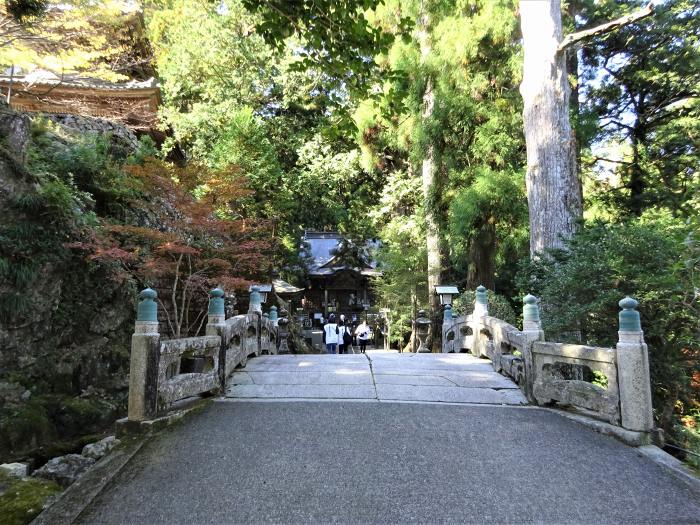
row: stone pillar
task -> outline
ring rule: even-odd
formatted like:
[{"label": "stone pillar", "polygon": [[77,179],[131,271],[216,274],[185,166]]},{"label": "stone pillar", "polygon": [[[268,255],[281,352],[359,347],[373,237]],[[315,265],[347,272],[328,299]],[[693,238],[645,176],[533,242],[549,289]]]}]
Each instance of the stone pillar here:
[{"label": "stone pillar", "polygon": [[226,372],[226,358],[228,342],[226,339],[225,306],[225,291],[218,287],[213,289],[209,292],[208,321],[205,332],[209,336],[220,336],[221,342],[218,361],[219,365],[218,375],[222,390],[225,388]]},{"label": "stone pillar", "polygon": [[536,297],[528,293],[523,299],[523,348],[522,355],[525,373],[524,393],[530,402],[534,403],[535,401],[533,394],[534,375],[533,356],[532,348],[535,341],[544,341],[544,333],[541,327],[540,313]]},{"label": "stone pillar", "polygon": [[278,326],[278,315],[277,308],[276,306],[272,306],[270,307],[269,318],[270,323],[271,322],[272,326]]},{"label": "stone pillar", "polygon": [[474,309],[473,316],[476,320],[481,317],[488,316],[488,291],[483,285],[479,285],[476,290],[475,304]]},{"label": "stone pillar", "polygon": [[157,410],[159,347],[159,331],[157,315],[156,291],[150,288],[145,288],[139,295],[140,300],[137,309],[137,317],[135,325],[135,331],[132,336],[131,347],[129,381],[128,416],[129,421],[141,421],[151,419],[156,416]]},{"label": "stone pillar", "polygon": [[282,309],[280,313],[281,316],[278,321],[278,354],[289,354],[290,350],[288,346],[288,337],[289,333],[288,328],[289,321],[286,310]]},{"label": "stone pillar", "polygon": [[417,319],[415,320],[416,334],[419,340],[419,348],[417,349],[417,353],[431,353],[431,349],[426,344],[426,342],[430,333],[431,322],[424,310],[419,310]]},{"label": "stone pillar", "polygon": [[469,325],[472,329],[473,335],[472,350],[472,354],[477,357],[480,357],[488,354],[485,350],[481,332],[483,325],[483,317],[488,316],[488,293],[486,288],[482,284],[476,288],[475,297],[474,308]]},{"label": "stone pillar", "polygon": [[619,305],[622,309],[619,314],[619,339],[616,347],[617,353],[618,382],[619,386],[621,415],[621,423],[623,427],[633,431],[648,432],[653,429],[653,419],[648,354],[648,350],[644,340],[639,313],[636,309],[638,302],[630,297],[620,300]]},{"label": "stone pillar", "polygon": [[249,303],[249,308],[248,313],[256,313],[262,316],[262,309],[260,292],[258,286],[252,286],[251,289]]},{"label": "stone pillar", "polygon": [[[216,325],[225,324],[225,308],[224,291],[218,287],[211,290],[209,294],[208,321],[207,328],[211,325]],[[217,335],[215,332],[211,335]],[[207,335],[210,335],[208,332]]]},{"label": "stone pillar", "polygon": [[450,304],[444,306],[443,321],[444,324],[451,324],[452,320],[452,308]]}]

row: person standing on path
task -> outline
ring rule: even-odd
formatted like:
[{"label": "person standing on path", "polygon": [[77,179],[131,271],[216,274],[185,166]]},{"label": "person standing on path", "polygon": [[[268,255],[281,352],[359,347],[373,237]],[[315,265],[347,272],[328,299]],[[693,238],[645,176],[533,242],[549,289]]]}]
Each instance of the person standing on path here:
[{"label": "person standing on path", "polygon": [[352,347],[353,331],[348,322],[341,320],[339,325],[340,331],[340,336],[339,343],[340,353],[347,354],[351,353]]},{"label": "person standing on path", "polygon": [[328,321],[323,328],[323,337],[326,347],[327,354],[336,354],[338,343],[340,339],[340,331],[338,326],[335,321],[336,321],[334,314],[330,314]]},{"label": "person standing on path", "polygon": [[345,352],[344,341],[343,337],[345,329],[344,318],[341,314],[338,324],[338,328],[339,332],[338,337],[338,354],[344,354]]},{"label": "person standing on path", "polygon": [[362,321],[362,322],[357,328],[355,332],[360,346],[361,353],[366,353],[366,346],[369,339],[371,330],[369,326],[367,325],[366,321]]}]

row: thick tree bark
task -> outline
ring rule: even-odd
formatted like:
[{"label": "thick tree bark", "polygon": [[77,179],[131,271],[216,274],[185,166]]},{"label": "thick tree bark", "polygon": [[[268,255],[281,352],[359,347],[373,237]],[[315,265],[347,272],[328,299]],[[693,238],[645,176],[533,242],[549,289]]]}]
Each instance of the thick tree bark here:
[{"label": "thick tree bark", "polygon": [[[438,296],[434,292],[434,287],[440,284],[442,269],[442,262],[437,199],[438,191],[437,184],[439,175],[435,159],[435,146],[434,139],[429,138],[422,164],[422,184],[426,226],[426,237],[428,280],[428,295],[430,303],[430,318],[434,324],[440,313],[440,305]],[[421,60],[424,65],[431,51],[431,45],[429,35],[429,18],[425,7],[421,4],[422,14],[419,21],[418,36],[421,52]],[[434,112],[435,96],[433,85],[433,79],[430,75],[427,80],[422,99],[423,104],[422,119],[423,123],[430,120]],[[427,344],[435,344],[438,332],[437,328],[433,325],[432,336]]]},{"label": "thick tree bark", "polygon": [[523,114],[527,153],[527,165],[526,183],[530,216],[530,250],[532,258],[544,249],[562,247],[564,239],[571,237],[575,232],[582,213],[582,202],[579,182],[576,170],[576,146],[569,120],[569,102],[570,92],[566,71],[566,54],[558,52],[562,37],[560,2],[548,0],[527,0],[520,3],[521,24],[524,44],[524,65],[523,80],[520,88],[524,103]]},{"label": "thick tree bark", "polygon": [[[578,55],[576,49],[572,49],[566,53],[566,66],[570,89],[570,96],[569,105],[570,117],[574,119],[574,128],[575,128],[580,118],[579,79],[578,70],[579,64]],[[581,154],[580,141],[575,129],[573,130],[572,138],[575,142],[574,146],[576,163],[575,168],[577,174],[581,174]],[[568,17],[575,21],[582,9],[581,2],[570,0],[568,4]],[[582,186],[580,177],[577,176],[579,194],[582,194]]]},{"label": "thick tree bark", "polygon": [[495,225],[489,220],[484,226],[479,229],[475,237],[470,244],[469,249],[469,263],[466,286],[468,290],[473,290],[481,284],[490,290],[494,290],[495,284],[494,278],[495,270],[496,234]]}]

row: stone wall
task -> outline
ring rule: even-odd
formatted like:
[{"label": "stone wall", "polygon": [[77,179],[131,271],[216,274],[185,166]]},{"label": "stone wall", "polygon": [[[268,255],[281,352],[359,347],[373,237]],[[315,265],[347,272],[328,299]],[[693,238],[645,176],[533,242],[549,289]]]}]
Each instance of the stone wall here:
[{"label": "stone wall", "polygon": [[136,150],[139,145],[139,140],[135,133],[130,129],[119,123],[97,118],[74,115],[62,114],[45,114],[44,117],[51,121],[60,125],[65,131],[76,134],[82,134],[91,133],[100,135],[105,134],[110,134],[112,141],[117,145],[132,150]]},{"label": "stone wall", "polygon": [[[80,446],[83,435],[101,431],[125,411],[128,385],[129,339],[133,328],[136,287],[128,282],[113,282],[107,269],[86,262],[80,255],[66,253],[31,252],[28,247],[25,256],[21,250],[11,255],[5,250],[0,255],[0,299],[5,313],[15,310],[18,315],[0,315],[0,460],[27,458],[63,452],[47,448],[57,444],[70,448]],[[0,108],[0,228],[18,228],[28,223],[29,216],[15,203],[19,195],[32,199],[38,190],[37,181],[24,167],[31,130],[31,116],[13,112],[5,106]],[[99,133],[109,132],[119,147],[133,148],[137,142],[134,134],[118,125],[95,119],[75,119],[65,116],[56,119],[72,126],[72,131],[89,130]],[[16,272],[25,272],[30,267],[32,274],[21,281],[27,284],[18,287]],[[38,235],[32,241],[32,250],[41,250],[42,236]],[[22,301],[26,307],[13,307],[13,301]],[[58,246],[66,240],[54,239]]]}]

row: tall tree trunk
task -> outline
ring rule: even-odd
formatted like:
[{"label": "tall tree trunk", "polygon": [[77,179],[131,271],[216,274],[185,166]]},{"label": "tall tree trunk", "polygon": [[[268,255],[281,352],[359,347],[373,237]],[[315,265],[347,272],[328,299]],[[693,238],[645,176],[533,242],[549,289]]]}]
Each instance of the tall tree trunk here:
[{"label": "tall tree trunk", "polygon": [[562,40],[561,8],[558,0],[529,0],[520,2],[521,25],[524,45],[524,62],[523,79],[520,89],[524,104],[523,115],[527,154],[527,167],[526,182],[530,220],[530,250],[532,258],[543,249],[563,247],[563,239],[571,237],[576,230],[578,221],[582,215],[582,202],[579,182],[576,170],[576,146],[569,119],[569,102],[570,92],[566,71],[566,53],[558,51]]},{"label": "tall tree trunk", "polygon": [[[426,237],[428,280],[428,293],[430,308],[430,318],[433,322],[433,328],[429,343],[435,345],[437,332],[436,321],[440,313],[440,305],[438,296],[434,292],[434,287],[440,284],[442,269],[442,260],[440,247],[439,220],[439,213],[437,199],[439,193],[437,187],[438,171],[435,158],[435,138],[429,138],[422,164],[422,184],[426,226]],[[431,52],[431,46],[429,34],[429,17],[425,4],[421,3],[421,14],[418,29],[418,36],[421,52],[421,64],[425,65]],[[423,104],[422,119],[423,125],[431,119],[434,111],[435,97],[432,74],[429,74],[422,99]]]},{"label": "tall tree trunk", "polygon": [[493,290],[495,285],[494,278],[495,270],[496,234],[495,226],[492,221],[487,219],[486,224],[479,228],[469,246],[469,263],[466,286],[468,290],[473,290],[480,285],[484,285],[488,289]]},{"label": "tall tree trunk", "polygon": [[629,168],[629,179],[627,183],[629,194],[628,209],[636,216],[640,216],[645,206],[645,194],[647,187],[645,174],[641,165],[642,157],[641,150],[646,141],[646,124],[644,115],[646,108],[645,93],[640,93],[636,100],[635,109],[636,116],[631,133],[632,162]]},{"label": "tall tree trunk", "polygon": [[[579,175],[581,172],[581,153],[580,140],[576,133],[576,127],[578,126],[580,117],[580,103],[579,92],[580,92],[578,71],[579,63],[577,49],[572,49],[566,53],[566,61],[567,75],[571,92],[569,104],[570,115],[574,120],[574,128],[571,135],[574,142],[575,160],[575,173],[577,174],[578,192],[582,200],[582,183]],[[582,9],[580,1],[576,1],[570,0],[568,4],[568,15],[575,24],[576,17],[581,13]]]}]

